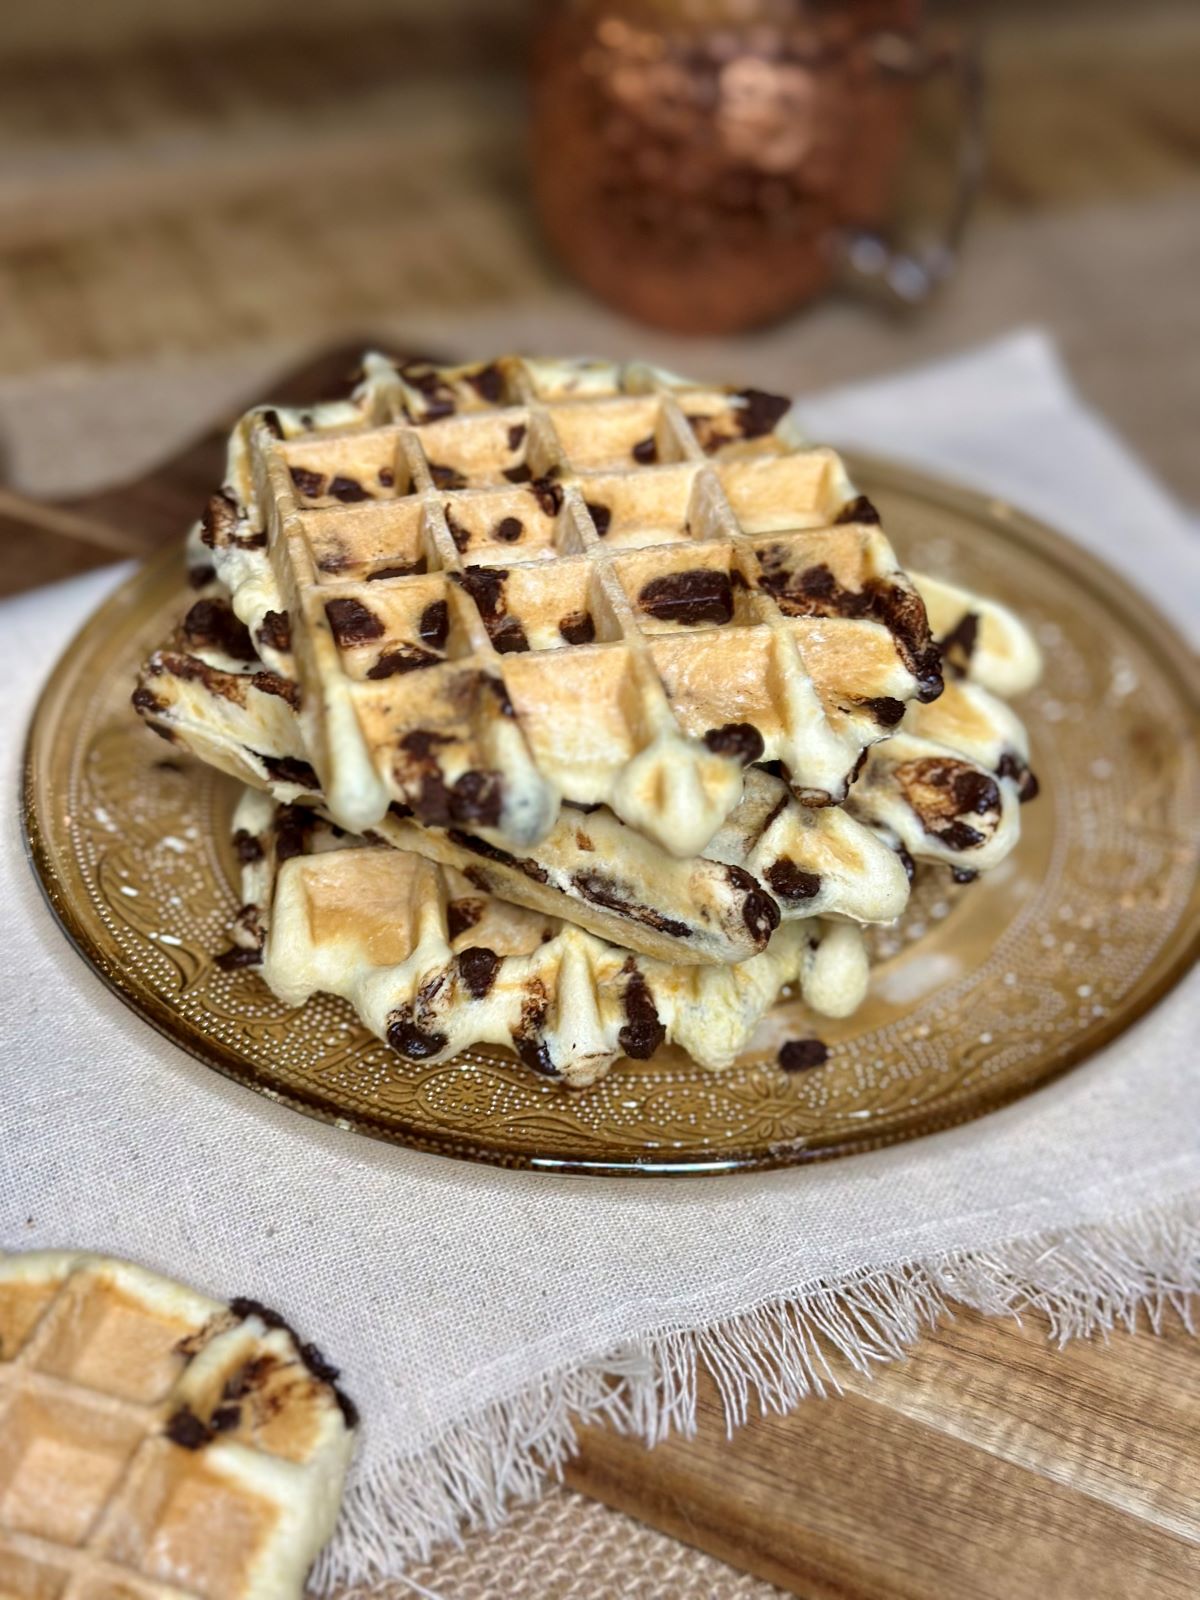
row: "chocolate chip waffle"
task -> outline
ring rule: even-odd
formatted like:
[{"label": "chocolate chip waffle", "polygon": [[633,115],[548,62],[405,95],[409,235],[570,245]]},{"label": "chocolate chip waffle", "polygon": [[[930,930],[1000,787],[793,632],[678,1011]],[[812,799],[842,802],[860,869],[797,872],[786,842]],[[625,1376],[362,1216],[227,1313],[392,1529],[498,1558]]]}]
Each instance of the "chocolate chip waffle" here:
[{"label": "chocolate chip waffle", "polygon": [[235,814],[236,844],[243,863],[243,897],[229,963],[261,965],[262,975],[279,998],[297,1006],[318,990],[344,996],[367,1026],[408,1060],[436,1062],[479,1044],[509,1045],[532,1070],[578,1087],[596,1081],[619,1056],[645,1060],[666,1044],[675,1044],[709,1069],[727,1067],[748,1044],[760,1019],[786,984],[795,984],[812,1011],[841,1017],[855,1009],[865,994],[868,962],[856,927],[814,919],[782,926],[764,951],[739,964],[677,967],[606,943],[576,927],[496,899],[475,876],[436,865],[404,850],[369,845],[330,827],[307,806],[278,807],[266,796],[249,789]]},{"label": "chocolate chip waffle", "polygon": [[[610,941],[676,963],[741,961],[761,950],[780,919],[833,915],[865,923],[894,921],[907,902],[908,880],[894,851],[841,808],[805,808],[771,773],[748,769],[742,799],[699,856],[683,861],[644,838],[603,808],[586,812],[567,806],[544,839],[520,857],[503,848],[495,837],[459,829],[429,829],[390,811],[371,833],[391,844],[485,878],[490,890],[506,899],[573,922]],[[149,658],[134,700],[151,725],[213,765],[283,801],[321,802],[296,713],[294,684],[259,667],[247,634],[218,595],[196,602],[170,646]]]},{"label": "chocolate chip waffle", "polygon": [[706,390],[642,365],[506,360],[453,370],[372,359],[352,399],[304,412],[256,409],[235,430],[225,488],[211,501],[202,531],[215,566],[264,652],[290,641],[303,703],[305,741],[332,815],[347,828],[374,827],[395,802],[429,826],[492,829],[509,844],[526,849],[550,831],[562,803],[605,805],[635,830],[683,859],[701,852],[741,800],[747,763],[776,761],[798,799],[814,807],[842,801],[863,750],[887,736],[911,699],[935,697],[942,679],[922,600],[898,565],[872,505],[856,494],[834,451],[794,448],[785,401],[757,391]]},{"label": "chocolate chip waffle", "polygon": [[0,1595],[88,1600],[300,1600],[310,1564],[333,1530],[357,1421],[352,1404],[336,1387],[336,1373],[313,1346],[300,1343],[279,1317],[252,1301],[235,1301],[228,1307],[125,1262],[51,1251],[0,1258]]}]

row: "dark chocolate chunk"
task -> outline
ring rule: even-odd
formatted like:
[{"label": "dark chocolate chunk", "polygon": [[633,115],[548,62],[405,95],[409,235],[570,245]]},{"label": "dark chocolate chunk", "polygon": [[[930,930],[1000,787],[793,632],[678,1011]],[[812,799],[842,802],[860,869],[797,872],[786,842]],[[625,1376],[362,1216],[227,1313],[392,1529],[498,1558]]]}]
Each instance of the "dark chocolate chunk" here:
[{"label": "dark chocolate chunk", "polygon": [[585,899],[673,937],[690,938],[693,931],[687,924],[665,916],[654,908],[628,898],[622,891],[622,886],[606,874],[595,870],[573,874],[571,881],[573,886]]},{"label": "dark chocolate chunk", "polygon": [[388,1043],[400,1054],[411,1060],[417,1061],[426,1060],[444,1050],[448,1043],[447,1035],[437,1032],[426,1032],[417,1027],[409,1016],[397,1011],[389,1020],[386,1031]]},{"label": "dark chocolate chunk", "polygon": [[476,823],[493,826],[499,822],[503,787],[498,773],[470,769],[459,776],[449,793],[449,808],[452,819],[457,822]]},{"label": "dark chocolate chunk", "polygon": [[188,1408],[185,1404],[172,1414],[164,1428],[164,1434],[173,1443],[190,1451],[197,1451],[211,1441],[213,1435],[208,1426]]},{"label": "dark chocolate chunk", "polygon": [[965,885],[975,881],[979,875],[977,870],[958,867],[950,869],[954,883]]},{"label": "dark chocolate chunk", "polygon": [[692,626],[708,623],[717,624],[729,623],[733,614],[732,589],[727,571],[705,568],[694,569],[666,574],[647,583],[639,593],[638,602],[642,609],[658,620]]},{"label": "dark chocolate chunk", "polygon": [[283,699],[294,709],[298,710],[300,705],[300,687],[293,681],[273,672],[262,670],[250,675],[250,684],[259,692],[276,696]]},{"label": "dark chocolate chunk", "polygon": [[287,611],[268,610],[263,615],[258,631],[259,640],[264,645],[278,652],[287,652],[291,646],[290,616]]},{"label": "dark chocolate chunk", "polygon": [[917,682],[917,697],[925,704],[941,695],[943,685],[940,649],[931,636],[925,606],[915,589],[897,581],[871,578],[863,588],[871,603],[871,615],[884,624],[892,634],[901,658]]},{"label": "dark chocolate chunk", "polygon": [[409,645],[402,645],[394,649],[383,652],[366,674],[369,680],[380,680],[439,665],[442,658],[435,653]]},{"label": "dark chocolate chunk", "polygon": [[977,642],[980,619],[977,613],[967,611],[941,640],[939,646],[944,664],[949,665],[959,676],[966,672]]},{"label": "dark chocolate chunk", "polygon": [[465,487],[467,483],[466,477],[457,469],[451,466],[430,461],[428,467],[434,485],[439,489],[448,490],[459,489]]},{"label": "dark chocolate chunk", "polygon": [[427,564],[424,556],[420,556],[410,563],[394,563],[377,569],[367,574],[367,581],[377,581],[423,574],[427,569]]},{"label": "dark chocolate chunk", "polygon": [[140,686],[133,691],[131,698],[132,705],[142,714],[161,714],[168,710],[168,703],[144,686]]},{"label": "dark chocolate chunk", "polygon": [[903,843],[898,843],[895,848],[910,884],[914,881],[916,870],[916,865],[912,856]]},{"label": "dark chocolate chunk", "polygon": [[521,859],[500,848],[474,836],[452,828],[447,835],[450,840],[462,848],[491,861],[519,871],[536,882],[546,883],[550,880],[547,871],[532,859]]},{"label": "dark chocolate chunk", "polygon": [[191,649],[216,649],[242,662],[251,662],[257,659],[249,631],[236,615],[228,601],[222,598],[207,598],[198,600],[191,606],[182,623],[182,634]]},{"label": "dark chocolate chunk", "polygon": [[444,599],[430,602],[423,610],[418,623],[418,636],[435,649],[442,650],[446,644],[449,630],[449,615],[448,604]]},{"label": "dark chocolate chunk", "polygon": [[514,452],[518,450],[524,441],[527,431],[527,426],[523,423],[519,423],[509,426],[507,433],[507,440],[509,449]]},{"label": "dark chocolate chunk", "polygon": [[383,466],[378,470],[377,479],[381,487],[387,488],[391,488],[395,486],[395,477],[394,470],[388,466]]},{"label": "dark chocolate chunk", "polygon": [[623,997],[623,1003],[627,1020],[618,1032],[618,1043],[624,1055],[630,1059],[643,1060],[649,1059],[665,1040],[666,1030],[659,1017],[651,993],[644,976],[631,958],[625,964],[626,982]]},{"label": "dark chocolate chunk", "polygon": [[503,477],[512,484],[523,484],[530,483],[533,477],[532,470],[527,462],[522,462],[510,468],[503,470]]},{"label": "dark chocolate chunk", "polygon": [[479,921],[484,909],[479,901],[467,897],[449,901],[447,908],[448,936],[452,943]]},{"label": "dark chocolate chunk", "polygon": [[556,516],[561,507],[563,499],[563,491],[561,485],[554,481],[548,474],[533,480],[530,487],[543,513],[551,517]]},{"label": "dark chocolate chunk", "polygon": [[881,521],[879,512],[867,496],[861,495],[843,505],[835,521],[838,525],[851,524],[878,525]]},{"label": "dark chocolate chunk", "polygon": [[489,632],[494,649],[500,654],[525,652],[530,648],[528,639],[522,627],[514,618],[506,617],[495,626],[494,630],[489,626]]},{"label": "dark chocolate chunk", "polygon": [[237,829],[233,836],[234,851],[240,864],[246,865],[261,860],[264,853],[260,841],[246,829]]},{"label": "dark chocolate chunk", "polygon": [[201,518],[201,542],[212,549],[218,543],[226,544],[232,540],[235,533],[239,510],[238,502],[229,491],[222,489],[209,498]]},{"label": "dark chocolate chunk", "polygon": [[490,404],[497,404],[503,397],[503,378],[500,368],[494,363],[490,363],[477,371],[466,374],[467,380],[482,398]]},{"label": "dark chocolate chunk", "polygon": [[561,619],[558,626],[559,633],[568,644],[577,645],[593,642],[595,638],[595,625],[594,620],[589,611],[577,611]]},{"label": "dark chocolate chunk", "polygon": [[305,806],[292,804],[282,808],[277,812],[275,820],[275,854],[278,865],[304,853],[315,821],[313,812]]},{"label": "dark chocolate chunk", "polygon": [[285,437],[282,422],[277,411],[271,407],[260,412],[261,420],[271,434],[276,438],[281,440]]},{"label": "dark chocolate chunk", "polygon": [[271,779],[278,782],[293,784],[315,790],[319,787],[319,781],[316,773],[310,764],[297,758],[272,756],[261,752],[251,752],[262,763]]},{"label": "dark chocolate chunk", "polygon": [[516,713],[506,686],[501,678],[486,675],[482,680],[497,701],[500,714],[508,718],[514,718]]},{"label": "dark chocolate chunk", "polygon": [[472,997],[478,999],[485,997],[493,986],[501,958],[496,952],[486,947],[477,946],[461,951],[457,958],[459,971],[465,986]]},{"label": "dark chocolate chunk", "polygon": [[520,539],[524,530],[524,526],[520,519],[510,515],[501,519],[494,531],[495,537],[504,542],[513,543]]},{"label": "dark chocolate chunk", "polygon": [[324,492],[325,478],[323,474],[303,467],[293,466],[290,469],[290,476],[296,488],[305,498],[312,499],[319,497]]},{"label": "dark chocolate chunk", "polygon": [[347,596],[325,602],[325,612],[335,639],[340,648],[348,648],[382,637],[385,631],[383,622],[359,600]]},{"label": "dark chocolate chunk", "polygon": [[863,706],[871,712],[877,722],[883,727],[894,727],[900,723],[905,713],[905,703],[893,697],[877,697],[862,701]]},{"label": "dark chocolate chunk", "polygon": [[634,460],[643,465],[655,463],[658,458],[658,448],[656,438],[653,434],[635,443],[632,447],[631,454]]},{"label": "dark chocolate chunk", "polygon": [[263,958],[263,951],[259,948],[234,945],[215,957],[215,964],[221,971],[233,971],[247,967],[261,965]]},{"label": "dark chocolate chunk", "polygon": [[467,567],[460,573],[453,574],[454,579],[464,588],[474,601],[485,621],[498,619],[504,612],[504,583],[508,576],[508,570],[500,567],[489,567],[473,565]]},{"label": "dark chocolate chunk", "polygon": [[346,475],[336,475],[331,480],[328,490],[329,495],[343,503],[357,503],[373,498],[369,491],[357,480]]},{"label": "dark chocolate chunk", "polygon": [[210,1427],[214,1434],[232,1431],[238,1427],[241,1419],[241,1407],[237,1404],[225,1404],[215,1409],[210,1418]]},{"label": "dark chocolate chunk", "polygon": [[603,504],[587,501],[585,507],[593,522],[598,536],[603,537],[607,535],[611,522],[611,509]]},{"label": "dark chocolate chunk", "polygon": [[773,432],[776,425],[790,408],[792,402],[787,398],[754,388],[738,391],[737,396],[744,404],[737,410],[736,419],[744,438],[756,438]]},{"label": "dark chocolate chunk", "polygon": [[986,773],[973,769],[967,769],[954,778],[954,795],[957,812],[982,814],[1000,808],[1000,792],[994,779]]},{"label": "dark chocolate chunk", "polygon": [[419,761],[431,758],[438,746],[449,742],[448,736],[427,730],[413,730],[403,736],[400,742],[402,750]]},{"label": "dark chocolate chunk", "polygon": [[963,850],[971,848],[983,842],[984,835],[967,824],[960,822],[954,822],[939,830],[933,830],[937,838],[948,848],[955,850]]},{"label": "dark chocolate chunk", "polygon": [[823,1065],[829,1059],[829,1049],[823,1042],[815,1038],[803,1040],[792,1040],[787,1042],[780,1048],[777,1058],[780,1067],[787,1071],[792,1071],[813,1068]]},{"label": "dark chocolate chunk", "polygon": [[515,1052],[524,1065],[544,1076],[557,1078],[561,1075],[552,1058],[548,1047],[544,1040],[529,1036],[513,1035],[513,1045]]},{"label": "dark chocolate chunk", "polygon": [[729,723],[717,728],[708,730],[704,736],[704,743],[714,753],[738,760],[743,765],[749,765],[759,760],[764,752],[764,742],[760,731],[750,723]]},{"label": "dark chocolate chunk", "polygon": [[767,870],[765,875],[769,885],[783,899],[795,902],[813,898],[820,892],[822,881],[820,875],[800,868],[797,864],[787,857],[779,857]]},{"label": "dark chocolate chunk", "polygon": [[1018,786],[1018,799],[1023,804],[1035,799],[1040,791],[1040,784],[1035,775],[1024,760],[1014,752],[1005,752],[1001,757],[997,770],[997,776],[1012,779]]},{"label": "dark chocolate chunk", "polygon": [[450,506],[446,505],[444,510],[447,526],[456,548],[460,553],[466,550],[470,542],[471,535],[469,530],[456,519]]}]

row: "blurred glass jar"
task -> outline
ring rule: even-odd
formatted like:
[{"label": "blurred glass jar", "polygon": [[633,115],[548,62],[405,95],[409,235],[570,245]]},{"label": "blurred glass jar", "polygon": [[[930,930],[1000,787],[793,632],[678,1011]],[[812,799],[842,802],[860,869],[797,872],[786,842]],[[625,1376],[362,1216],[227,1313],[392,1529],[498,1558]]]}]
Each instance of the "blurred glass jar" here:
[{"label": "blurred glass jar", "polygon": [[[951,271],[982,160],[975,54],[956,38],[933,45],[925,37],[922,0],[545,0],[537,20],[533,77],[534,180],[537,203],[547,235],[567,265],[600,298],[644,322],[681,332],[725,333],[770,321],[808,300],[842,274],[874,279],[900,301],[919,302]],[[920,83],[948,72],[956,78],[961,98],[958,167],[945,220],[934,243],[920,252],[897,249],[887,242],[892,199],[910,141]]]}]

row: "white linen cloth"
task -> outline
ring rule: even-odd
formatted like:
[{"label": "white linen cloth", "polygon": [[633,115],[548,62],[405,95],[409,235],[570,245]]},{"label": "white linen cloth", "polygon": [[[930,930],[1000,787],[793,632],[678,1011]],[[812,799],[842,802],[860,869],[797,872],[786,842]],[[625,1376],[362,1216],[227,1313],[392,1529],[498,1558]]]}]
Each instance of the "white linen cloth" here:
[{"label": "white linen cloth", "polygon": [[[882,1152],[797,1171],[685,1181],[582,1179],[503,1171],[395,1149],[309,1121],[229,1083],[171,1046],[122,1006],[72,952],[42,901],[25,857],[10,798],[0,844],[0,1044],[0,1248],[77,1247],[131,1257],[221,1297],[246,1294],[276,1306],[339,1362],[366,1421],[353,1486],[325,1577],[393,1572],[464,1518],[493,1517],[508,1494],[536,1489],[536,1451],[552,1461],[570,1444],[568,1409],[608,1409],[648,1436],[688,1421],[692,1364],[698,1355],[717,1361],[735,1421],[751,1390],[780,1405],[796,1401],[821,1372],[797,1330],[823,1329],[854,1360],[895,1354],[947,1297],[1002,1311],[1031,1300],[1048,1308],[1062,1333],[1078,1332],[1200,1284],[1200,978],[1195,974],[1106,1052],[1053,1086],[975,1124]],[[1042,336],[1028,332],[926,370],[806,401],[803,414],[813,436],[866,447],[1002,494],[1089,544],[1185,626],[1200,618],[1200,548],[1179,511],[1075,394]],[[41,681],[78,624],[128,569],[116,567],[0,605],[0,759],[7,795],[15,796],[25,728]],[[864,1320],[855,1331],[838,1314],[853,1302]]]}]

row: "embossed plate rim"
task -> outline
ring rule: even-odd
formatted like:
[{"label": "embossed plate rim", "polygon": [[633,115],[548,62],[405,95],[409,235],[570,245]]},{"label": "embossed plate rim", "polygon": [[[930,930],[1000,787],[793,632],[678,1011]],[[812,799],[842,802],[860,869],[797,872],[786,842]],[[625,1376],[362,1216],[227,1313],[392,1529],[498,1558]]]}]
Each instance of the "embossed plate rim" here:
[{"label": "embossed plate rim", "polygon": [[[38,773],[49,768],[46,752],[56,730],[55,707],[76,676],[76,659],[164,578],[179,556],[173,545],[135,571],[86,619],[57,661],[38,698],[27,735],[22,774],[22,824],[27,853],[49,907],[73,947],[113,993],[164,1037],[223,1075],[303,1115],[387,1142],[431,1153],[507,1167],[592,1176],[705,1176],[799,1165],[860,1153],[953,1127],[985,1115],[1048,1084],[1085,1061],[1133,1025],[1176,984],[1200,954],[1200,873],[1194,874],[1187,905],[1173,933],[1115,1011],[1074,1046],[1016,1082],[978,1088],[970,1100],[925,1113],[909,1125],[822,1144],[800,1141],[725,1152],[710,1150],[672,1156],[660,1148],[640,1154],[585,1159],[548,1150],[537,1155],[478,1140],[467,1132],[439,1132],[395,1118],[387,1124],[312,1091],[300,1093],[281,1088],[242,1054],[209,1035],[108,955],[92,934],[56,864],[52,820],[43,814],[51,797],[39,795]],[[1057,531],[1006,502],[874,456],[847,451],[851,475],[868,486],[924,500],[971,521],[995,527],[1000,537],[1017,542],[1088,590],[1103,609],[1118,616],[1157,665],[1195,726],[1200,704],[1200,666],[1173,625],[1107,565]]]}]

